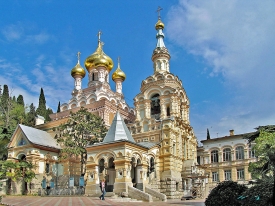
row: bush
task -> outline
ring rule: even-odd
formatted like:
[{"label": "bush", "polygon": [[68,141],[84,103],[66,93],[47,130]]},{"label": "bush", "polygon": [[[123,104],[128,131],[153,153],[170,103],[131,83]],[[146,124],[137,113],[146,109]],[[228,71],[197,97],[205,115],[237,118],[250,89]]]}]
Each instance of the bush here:
[{"label": "bush", "polygon": [[270,178],[266,178],[258,181],[254,186],[250,188],[245,192],[244,192],[242,196],[245,197],[242,201],[244,206],[272,206],[273,192],[273,187],[274,182],[272,177]]},{"label": "bush", "polygon": [[218,205],[227,206],[240,206],[243,204],[237,198],[241,196],[247,189],[247,187],[243,185],[241,185],[235,182],[231,181],[225,181],[220,183],[213,189],[212,190],[209,195],[206,199],[205,204],[207,206],[220,206]]}]

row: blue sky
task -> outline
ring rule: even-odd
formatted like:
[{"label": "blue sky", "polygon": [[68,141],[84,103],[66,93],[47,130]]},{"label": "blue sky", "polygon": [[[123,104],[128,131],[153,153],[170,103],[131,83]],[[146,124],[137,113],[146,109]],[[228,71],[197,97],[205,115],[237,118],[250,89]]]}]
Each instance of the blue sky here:
[{"label": "blue sky", "polygon": [[[212,0],[206,1],[168,0],[134,0],[128,1],[124,0],[108,1],[97,0],[91,1],[80,0],[56,1],[0,1],[1,18],[0,23],[0,85],[8,84],[13,95],[23,94],[26,103],[33,103],[37,106],[41,86],[43,87],[48,107],[56,111],[58,102],[65,103],[70,99],[74,85],[74,81],[70,74],[77,61],[76,52],[81,51],[81,64],[84,68],[84,60],[95,51],[97,44],[97,33],[100,29],[103,33],[101,38],[104,43],[104,52],[112,58],[115,65],[113,72],[117,66],[117,57],[120,56],[121,69],[126,73],[127,77],[123,85],[123,90],[127,103],[133,107],[133,97],[139,93],[141,81],[153,73],[153,67],[151,56],[156,43],[154,26],[157,20],[156,10],[160,5],[163,9],[161,13],[162,20],[165,24],[165,43],[171,55],[170,66],[170,71],[181,79],[190,101],[190,121],[199,140],[206,139],[206,129],[209,128],[211,137],[228,135],[230,129],[234,129],[236,134],[250,132],[259,125],[274,124],[275,116],[275,19],[275,0],[256,1]],[[87,87],[87,77],[84,78],[83,87]],[[111,87],[115,88],[112,80]]]}]

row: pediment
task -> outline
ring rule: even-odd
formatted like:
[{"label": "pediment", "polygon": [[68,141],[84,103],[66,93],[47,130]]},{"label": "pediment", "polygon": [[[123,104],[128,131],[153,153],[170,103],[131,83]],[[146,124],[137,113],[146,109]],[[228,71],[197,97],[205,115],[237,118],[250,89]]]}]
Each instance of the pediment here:
[{"label": "pediment", "polygon": [[11,147],[15,148],[24,146],[29,145],[31,144],[28,139],[25,135],[20,127],[17,127],[11,139],[11,141],[9,145],[9,147]]}]

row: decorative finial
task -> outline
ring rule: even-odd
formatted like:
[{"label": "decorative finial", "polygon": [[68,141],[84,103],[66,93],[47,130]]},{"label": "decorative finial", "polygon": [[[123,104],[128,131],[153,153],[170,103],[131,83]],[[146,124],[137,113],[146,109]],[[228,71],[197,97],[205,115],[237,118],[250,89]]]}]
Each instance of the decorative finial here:
[{"label": "decorative finial", "polygon": [[78,63],[80,63],[80,54],[82,53],[78,52],[77,53]]},{"label": "decorative finial", "polygon": [[117,58],[118,62],[118,68],[120,68],[120,57]]},{"label": "decorative finial", "polygon": [[102,34],[101,30],[99,30],[97,36],[98,36],[98,40],[100,43],[101,40],[100,39]]},{"label": "decorative finial", "polygon": [[158,19],[161,19],[160,12],[162,10],[163,10],[159,5],[157,10],[158,14]]}]

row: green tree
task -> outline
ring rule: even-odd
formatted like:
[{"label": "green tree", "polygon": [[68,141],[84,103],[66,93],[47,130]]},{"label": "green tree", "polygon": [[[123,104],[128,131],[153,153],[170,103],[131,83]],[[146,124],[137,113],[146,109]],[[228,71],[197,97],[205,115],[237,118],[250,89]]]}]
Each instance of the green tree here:
[{"label": "green tree", "polygon": [[36,114],[42,116],[46,119],[47,112],[46,105],[46,100],[44,94],[43,88],[41,88],[39,99],[39,103],[38,107],[36,111]]},{"label": "green tree", "polygon": [[57,113],[59,113],[61,111],[60,108],[60,101],[59,101],[57,109]]},{"label": "green tree", "polygon": [[27,119],[26,124],[27,126],[31,126],[31,127],[35,126],[36,116],[35,105],[34,107],[33,102],[29,107],[29,111],[26,116],[27,116],[26,119]]},{"label": "green tree", "polygon": [[51,121],[51,119],[49,115],[52,114],[53,114],[53,112],[51,108],[48,108],[46,111],[46,115],[45,119],[47,122]]},{"label": "green tree", "polygon": [[21,105],[25,106],[24,101],[24,99],[22,95],[19,95],[17,98],[17,103]]},{"label": "green tree", "polygon": [[33,164],[30,162],[24,161],[26,160],[13,161],[7,160],[9,161],[0,161],[0,179],[8,179],[8,194],[11,188],[11,180],[14,181],[18,181],[22,180],[24,183],[28,183],[32,181],[35,177],[35,172],[32,170],[35,168]]},{"label": "green tree", "polygon": [[65,159],[69,156],[73,155],[81,157],[81,174],[85,175],[86,171],[87,155],[86,146],[102,141],[102,140],[106,134],[107,130],[105,126],[104,121],[99,117],[91,113],[85,108],[81,107],[75,114],[71,112],[68,121],[64,124],[59,126],[60,135],[56,135],[57,142],[61,144],[63,148],[61,151],[60,159]]},{"label": "green tree", "polygon": [[[272,200],[272,204],[275,205],[275,180],[274,176],[275,172],[275,125],[268,125],[266,126],[262,126],[258,127],[256,132],[249,135],[245,138],[248,138],[249,142],[250,143],[254,141],[255,142],[255,146],[253,148],[255,151],[256,156],[258,157],[257,162],[251,163],[249,165],[249,172],[251,172],[253,177],[259,179],[267,179],[268,181],[272,181],[273,179],[273,193],[272,197],[270,197]],[[267,194],[261,193],[259,193],[259,196],[264,196]]]},{"label": "green tree", "polygon": [[231,181],[225,181],[220,183],[213,189],[212,189],[210,193],[206,199],[205,204],[207,206],[221,206],[219,205],[226,206],[236,206],[243,205],[238,201],[238,197],[242,195],[247,189],[247,187],[243,185],[241,185],[235,182]]},{"label": "green tree", "polygon": [[210,135],[208,127],[207,129],[207,140],[211,139],[210,138]]}]

